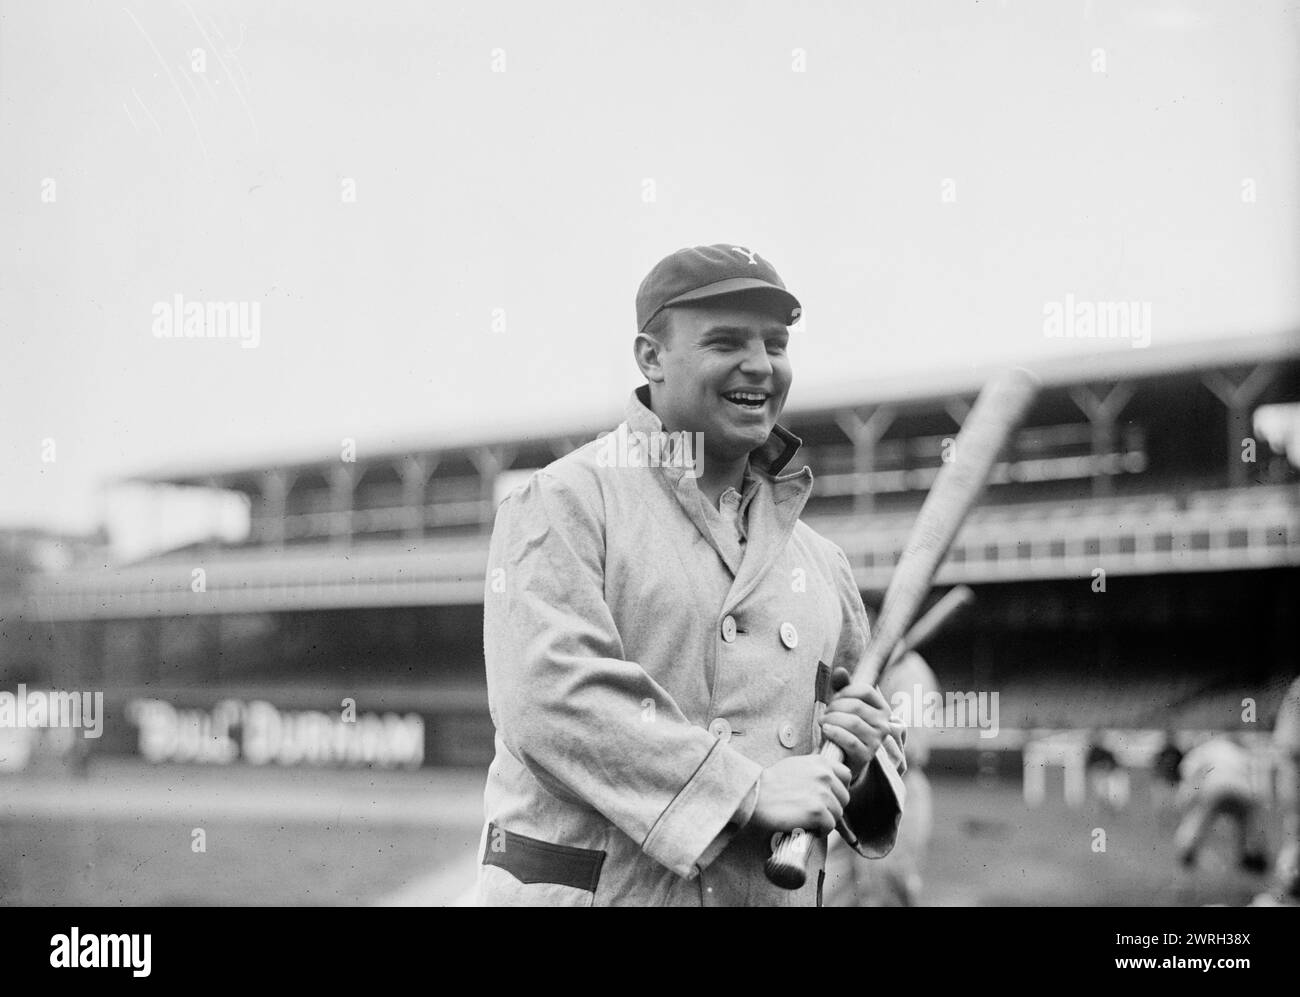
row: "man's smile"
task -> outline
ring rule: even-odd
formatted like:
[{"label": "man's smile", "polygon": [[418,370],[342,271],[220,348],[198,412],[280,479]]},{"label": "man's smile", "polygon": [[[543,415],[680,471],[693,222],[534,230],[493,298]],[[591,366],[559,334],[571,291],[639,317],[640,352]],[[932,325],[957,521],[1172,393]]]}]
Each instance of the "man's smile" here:
[{"label": "man's smile", "polygon": [[725,391],[722,396],[728,403],[742,410],[753,412],[761,412],[766,406],[771,397],[771,393],[763,390],[746,390]]}]

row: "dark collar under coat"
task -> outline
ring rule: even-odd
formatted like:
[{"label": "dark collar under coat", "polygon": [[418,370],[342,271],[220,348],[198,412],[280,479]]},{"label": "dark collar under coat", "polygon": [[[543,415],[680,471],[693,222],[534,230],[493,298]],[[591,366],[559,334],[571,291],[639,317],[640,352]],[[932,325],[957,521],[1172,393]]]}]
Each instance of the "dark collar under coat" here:
[{"label": "dark collar under coat", "polygon": [[[783,426],[776,424],[766,441],[750,454],[750,465],[776,478],[794,457],[802,445],[802,440]],[[631,429],[646,432],[663,432],[662,422],[650,407],[650,394],[649,385],[643,385],[634,391],[627,407],[626,416]]]}]

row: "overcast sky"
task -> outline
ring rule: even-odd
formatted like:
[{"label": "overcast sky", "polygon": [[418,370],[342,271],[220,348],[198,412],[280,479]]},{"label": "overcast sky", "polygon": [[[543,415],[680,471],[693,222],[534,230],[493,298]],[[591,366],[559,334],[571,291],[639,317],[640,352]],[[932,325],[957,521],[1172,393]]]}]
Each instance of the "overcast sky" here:
[{"label": "overcast sky", "polygon": [[[1296,3],[1268,2],[571,2],[27,2],[0,3],[0,525],[93,526],[97,482],[137,470],[274,455],[327,456],[352,437],[361,453],[418,436],[617,413],[638,379],[631,352],[634,290],[655,259],[683,245],[728,241],[771,259],[806,307],[807,322],[793,340],[794,404],[854,378],[1079,350],[1089,344],[1044,337],[1044,303],[1075,299],[1150,303],[1152,349],[1189,339],[1300,329],[1300,125]],[[156,304],[230,300],[260,307],[259,343],[155,337]]]}]

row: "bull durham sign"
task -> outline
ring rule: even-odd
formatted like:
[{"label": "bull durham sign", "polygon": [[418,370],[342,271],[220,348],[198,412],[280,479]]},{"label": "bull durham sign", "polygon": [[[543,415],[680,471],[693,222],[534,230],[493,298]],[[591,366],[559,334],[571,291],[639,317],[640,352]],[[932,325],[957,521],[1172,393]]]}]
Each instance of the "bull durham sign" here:
[{"label": "bull durham sign", "polygon": [[137,751],[146,761],[226,765],[238,762],[257,765],[340,767],[419,768],[425,761],[425,720],[418,714],[357,712],[282,709],[262,700],[222,699],[209,708],[181,708],[161,699],[130,699],[125,705],[125,717],[138,731]]}]

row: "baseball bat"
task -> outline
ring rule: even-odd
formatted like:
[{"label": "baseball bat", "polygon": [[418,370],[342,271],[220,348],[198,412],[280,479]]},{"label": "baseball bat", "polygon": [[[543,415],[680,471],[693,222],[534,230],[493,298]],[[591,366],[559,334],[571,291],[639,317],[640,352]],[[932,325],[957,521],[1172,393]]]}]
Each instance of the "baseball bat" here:
[{"label": "baseball bat", "polygon": [[[853,676],[853,684],[874,684],[920,608],[940,564],[982,490],[1004,445],[1031,405],[1039,386],[1039,379],[1027,370],[1016,368],[1001,373],[984,386],[957,437],[953,453],[940,470],[922,506],[888,586],[879,618]],[[770,882],[787,889],[800,889],[806,880],[806,863],[813,835],[800,828],[780,836],[764,867]],[[843,763],[844,755],[836,744],[826,740],[819,754],[835,763]]]},{"label": "baseball bat", "polygon": [[904,655],[922,646],[936,634],[950,623],[968,606],[974,601],[974,592],[967,585],[958,585],[951,589],[918,620],[896,646],[888,663],[882,671],[882,675],[895,665]]}]

